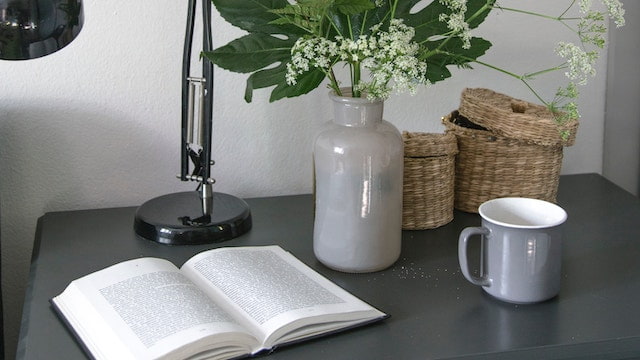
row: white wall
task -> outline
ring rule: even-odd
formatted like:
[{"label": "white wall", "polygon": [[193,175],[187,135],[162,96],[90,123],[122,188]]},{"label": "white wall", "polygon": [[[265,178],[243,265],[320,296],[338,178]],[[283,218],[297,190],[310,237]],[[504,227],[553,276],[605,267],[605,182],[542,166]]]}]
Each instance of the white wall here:
[{"label": "white wall", "polygon": [[633,194],[640,195],[640,68],[637,63],[640,56],[640,25],[636,20],[640,15],[640,2],[634,1],[627,1],[625,5],[627,24],[618,31],[611,32],[611,42],[608,59],[605,132],[604,147],[603,175]]},{"label": "white wall", "polygon": [[[163,0],[121,0],[93,1],[85,0],[85,27],[76,41],[61,51],[45,58],[22,62],[0,62],[0,195],[2,210],[2,265],[6,329],[10,358],[16,341],[36,222],[39,216],[49,211],[137,205],[154,196],[194,188],[176,180],[175,175],[179,170],[180,71],[186,2]],[[215,92],[214,177],[218,180],[216,190],[248,197],[311,192],[311,143],[317,129],[329,116],[325,87],[303,97],[268,104],[268,91],[258,91],[250,105],[243,102],[245,76],[216,70]],[[478,66],[474,71],[455,71],[454,78],[421,91],[416,97],[396,97],[386,103],[386,117],[401,130],[443,132],[439,118],[457,107],[461,90],[466,87],[485,87],[532,101],[536,100],[521,84],[496,72]],[[558,63],[552,50],[556,41],[568,34],[562,26],[511,14],[495,13],[482,27],[482,33],[494,43],[494,49],[483,60],[520,72],[538,70],[545,64]],[[599,64],[600,77],[584,90],[581,102],[583,119],[576,145],[566,150],[563,173],[602,172],[606,55]],[[521,6],[559,14],[566,2],[556,0],[501,0],[502,5]],[[241,34],[216,16],[214,28],[215,45],[221,45]],[[548,98],[554,94],[561,74],[557,74],[537,83],[542,94]]]}]

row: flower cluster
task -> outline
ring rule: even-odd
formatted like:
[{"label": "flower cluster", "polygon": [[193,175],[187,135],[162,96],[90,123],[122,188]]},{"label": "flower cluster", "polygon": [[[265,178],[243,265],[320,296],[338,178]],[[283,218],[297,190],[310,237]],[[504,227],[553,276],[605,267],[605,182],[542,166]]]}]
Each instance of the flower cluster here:
[{"label": "flower cluster", "polygon": [[[600,7],[593,6],[594,0],[557,0],[567,4],[559,15],[502,6],[498,0],[424,0],[424,7],[416,0],[248,0],[214,1],[220,16],[250,33],[204,55],[220,67],[240,73],[252,73],[247,80],[245,100],[250,102],[254,89],[272,87],[271,101],[309,93],[327,79],[330,87],[340,96],[342,86],[350,86],[352,96],[387,99],[393,91],[414,93],[417,87],[443,80],[453,75],[448,67],[470,68],[474,64],[485,66],[521,81],[537,99],[555,113],[559,122],[579,117],[575,100],[578,96],[578,85],[585,85],[595,74],[595,63],[605,44],[609,18],[619,27],[624,25],[624,10],[620,0],[599,0]],[[496,10],[529,15],[547,21],[560,23],[577,37],[574,42],[559,42],[554,50],[560,59],[556,64],[540,64],[540,68],[522,75],[480,60],[493,43],[470,33]],[[567,84],[557,90],[552,100],[546,101],[547,94],[539,93],[532,84],[536,77],[556,71],[564,72],[568,79]],[[350,84],[341,84],[333,70],[342,65],[350,71]]]},{"label": "flower cluster", "polygon": [[[625,22],[624,16],[625,12],[622,6],[622,3],[618,0],[603,0],[603,2],[607,8],[609,17],[614,20],[617,27],[624,26]],[[584,8],[591,8],[588,3]],[[583,0],[581,1],[590,3],[590,0]]]},{"label": "flower cluster", "polygon": [[[462,50],[470,49],[472,39],[467,11],[470,0],[436,0],[447,11],[439,14],[438,20],[446,26],[446,32],[440,33],[441,45],[433,49],[428,49],[414,40],[415,29],[406,25],[402,19],[391,18],[385,30],[381,22],[371,27],[368,33],[349,38],[340,33],[331,39],[315,32],[322,27],[313,28],[310,35],[300,37],[291,50],[291,60],[287,65],[286,82],[294,86],[299,78],[313,69],[320,69],[331,82],[331,88],[339,93],[340,85],[332,70],[337,63],[347,63],[352,70],[351,85],[355,97],[364,92],[370,98],[387,99],[393,91],[415,93],[416,87],[430,83],[427,77],[427,58],[432,55],[457,56],[441,46],[453,38],[460,38]],[[604,46],[607,27],[605,23],[607,14],[618,26],[624,25],[624,10],[619,0],[601,0],[607,9],[606,14],[592,9],[592,0],[572,0],[566,11],[559,16],[552,16],[515,9],[501,7],[488,0],[485,6],[532,15],[560,22],[577,34],[579,44],[559,42],[555,51],[565,62],[556,66],[520,76],[463,55],[459,56],[461,63],[474,62],[488,66],[515,77],[524,82],[542,102],[558,115],[558,122],[579,117],[575,100],[579,94],[576,85],[585,85],[590,77],[595,76],[595,63],[599,55],[597,50],[588,50],[589,45],[601,50]],[[564,70],[569,82],[557,91],[553,100],[547,103],[529,83],[535,76],[556,70]],[[577,3],[581,14],[578,18],[565,15]],[[361,79],[360,66],[369,72],[369,77],[367,81]],[[383,6],[383,0],[376,0],[376,6]],[[394,4],[399,0],[389,0]],[[304,22],[298,18],[299,25]]]},{"label": "flower cluster", "polygon": [[326,72],[335,64],[335,59],[338,54],[338,45],[334,42],[324,38],[314,37],[300,37],[290,51],[292,52],[291,60],[287,65],[286,82],[290,85],[295,85],[297,82],[297,76],[307,72],[313,68],[318,68]]},{"label": "flower cluster", "polygon": [[463,41],[462,49],[469,49],[471,46],[470,41],[471,35],[469,26],[465,19],[467,8],[467,0],[441,0],[440,3],[448,7],[453,12],[449,15],[444,13],[439,15],[439,21],[446,23],[448,28],[455,34],[457,34]]},{"label": "flower cluster", "polygon": [[[608,8],[606,13],[592,9],[592,0],[571,0],[568,7],[563,13],[558,16],[544,14],[494,5],[494,7],[502,10],[525,14],[559,22],[575,33],[578,41],[574,43],[561,41],[557,45],[554,52],[564,61],[558,65],[522,75],[519,75],[475,59],[475,62],[489,67],[521,80],[533,93],[533,94],[555,114],[557,122],[561,124],[568,120],[580,118],[575,100],[579,97],[578,85],[586,85],[589,78],[596,76],[595,64],[599,56],[599,50],[604,48],[607,27],[606,22],[610,17],[618,27],[624,25],[624,10],[619,0],[600,0]],[[530,82],[540,75],[559,70],[564,71],[568,81],[567,85],[558,89],[552,101],[546,101],[533,87]],[[569,15],[569,11],[573,8],[578,3],[579,16]]]},{"label": "flower cluster", "polygon": [[292,48],[292,55],[291,60],[287,65],[286,81],[290,85],[295,85],[298,76],[307,72],[313,68],[319,69],[330,77],[332,76],[332,67],[339,62],[343,62],[356,66],[361,65],[370,72],[370,81],[365,81],[358,79],[352,84],[355,90],[366,93],[370,99],[387,99],[393,91],[415,93],[417,85],[429,83],[426,77],[427,64],[417,58],[421,46],[412,41],[415,33],[413,28],[404,24],[402,19],[392,19],[387,31],[382,31],[379,24],[374,26],[371,30],[371,35],[362,35],[354,40],[337,35],[333,41],[324,38],[314,37],[301,37]]},{"label": "flower cluster", "polygon": [[[376,29],[372,29],[376,36],[371,38],[369,55],[362,61],[362,65],[371,72],[371,82],[362,81],[356,85],[357,90],[366,92],[369,98],[388,98],[391,94],[392,90],[414,94],[418,85],[425,85],[429,83],[426,77],[427,65],[425,61],[420,61],[418,57],[420,46],[412,40],[416,31],[411,27],[406,25],[399,19],[393,19],[387,32]],[[393,83],[393,87],[388,86]]]},{"label": "flower cluster", "polygon": [[566,59],[568,71],[564,74],[571,80],[578,80],[577,85],[585,85],[587,82],[589,77],[592,77],[596,75],[594,64],[598,56],[597,52],[594,51],[586,52],[581,48],[573,43],[559,42],[555,52],[562,58]]},{"label": "flower cluster", "polygon": [[[554,69],[566,69],[565,74],[569,81],[567,86],[558,90],[553,101],[548,103],[541,99],[550,109],[558,114],[557,119],[560,123],[572,118],[579,118],[578,108],[575,102],[579,95],[576,85],[586,85],[589,78],[596,76],[595,64],[599,56],[597,49],[602,49],[605,43],[606,25],[606,15],[614,21],[617,27],[623,26],[625,22],[623,4],[618,0],[601,0],[607,9],[607,14],[592,9],[592,0],[579,0],[579,10],[582,15],[578,20],[575,28],[580,44],[564,42],[559,42],[555,50],[556,54],[564,59],[565,63]],[[567,20],[559,16],[558,20],[566,24]],[[596,50],[587,50],[588,47],[594,47]]]}]

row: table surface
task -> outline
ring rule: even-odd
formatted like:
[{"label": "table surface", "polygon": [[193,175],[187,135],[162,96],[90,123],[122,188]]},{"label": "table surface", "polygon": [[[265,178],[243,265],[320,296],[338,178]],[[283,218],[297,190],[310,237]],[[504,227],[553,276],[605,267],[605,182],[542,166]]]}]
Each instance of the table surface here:
[{"label": "table surface", "polygon": [[569,214],[564,230],[562,286],[559,296],[544,303],[529,305],[508,304],[494,299],[466,281],[460,271],[457,254],[458,233],[465,227],[479,225],[479,215],[456,211],[454,221],[440,228],[424,231],[404,231],[402,253],[396,264],[387,270],[368,274],[347,274],[330,270],[316,261],[312,249],[313,203],[310,195],[247,199],[253,214],[253,230],[239,238],[219,244],[196,246],[168,246],[137,238],[133,230],[134,208],[117,208],[47,213],[39,219],[18,347],[18,359],[85,359],[86,355],[49,305],[49,299],[63,291],[70,281],[118,262],[139,257],[151,256],[169,259],[179,266],[194,254],[213,247],[278,244],[333,281],[391,316],[383,322],[295,345],[278,349],[268,357],[272,359],[437,359],[448,358],[479,359],[603,359],[640,358],[640,200],[595,174],[561,176],[558,202]]}]

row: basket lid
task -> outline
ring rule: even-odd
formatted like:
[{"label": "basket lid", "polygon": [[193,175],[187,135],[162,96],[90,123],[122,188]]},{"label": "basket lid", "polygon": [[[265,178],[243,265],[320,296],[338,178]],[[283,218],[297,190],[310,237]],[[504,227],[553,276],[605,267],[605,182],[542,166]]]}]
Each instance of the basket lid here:
[{"label": "basket lid", "polygon": [[454,134],[448,133],[434,133],[412,132],[404,131],[402,135],[404,142],[404,157],[424,157],[437,156],[454,155],[458,153],[457,140]]},{"label": "basket lid", "polygon": [[547,146],[558,145],[571,146],[575,141],[578,125],[578,119],[571,119],[560,124],[555,119],[553,114],[547,107],[531,103],[483,88],[465,88],[462,93],[460,106],[458,112],[472,122],[490,130],[496,134],[509,138]]}]

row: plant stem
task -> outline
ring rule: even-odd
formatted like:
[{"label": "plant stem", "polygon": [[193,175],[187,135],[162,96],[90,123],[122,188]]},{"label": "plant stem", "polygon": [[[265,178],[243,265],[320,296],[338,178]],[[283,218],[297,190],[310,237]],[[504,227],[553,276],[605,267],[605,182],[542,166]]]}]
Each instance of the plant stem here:
[{"label": "plant stem", "polygon": [[576,1],[577,0],[572,0],[571,4],[560,14],[560,17],[563,17],[574,5]]},{"label": "plant stem", "polygon": [[355,41],[354,37],[353,30],[351,22],[351,18],[350,16],[346,16],[347,20],[349,33],[349,37],[350,39]]},{"label": "plant stem", "polygon": [[[527,76],[521,76],[493,65],[477,60],[469,59],[469,60],[502,73],[515,78],[523,82],[526,87],[533,93],[536,98],[546,106],[550,106],[530,85],[527,81]],[[544,73],[550,70],[544,70],[537,73]]]},{"label": "plant stem", "polygon": [[359,84],[361,76],[360,62],[356,62],[352,64],[351,63],[352,75],[352,79],[351,83],[352,87],[352,97],[357,98],[361,97],[361,91],[357,89],[357,85]]},{"label": "plant stem", "polygon": [[342,93],[334,72],[332,66],[329,71],[326,75],[328,77],[330,81],[330,88],[333,89],[338,96],[342,96]]},{"label": "plant stem", "polygon": [[533,78],[539,75],[559,70],[566,69],[567,67],[565,64],[558,66],[542,70],[532,73],[525,74],[523,77],[526,78]]},{"label": "plant stem", "polygon": [[469,58],[463,57],[470,62],[474,62],[476,63],[492,69],[500,72],[507,75],[515,78],[519,80],[523,80],[525,78],[524,77],[511,72],[493,65],[477,60],[476,60]]},{"label": "plant stem", "polygon": [[563,17],[559,17],[542,14],[530,11],[518,9],[499,6],[494,6],[497,8],[501,10],[514,12],[533,16],[545,18],[545,19],[561,21],[565,19],[561,18]]},{"label": "plant stem", "polygon": [[367,20],[367,17],[369,13],[368,11],[369,10],[365,11],[363,15],[362,24],[360,30],[360,34],[364,34],[366,30],[365,28]]},{"label": "plant stem", "polygon": [[398,0],[393,0],[391,5],[390,14],[390,19],[394,19],[395,17],[395,13],[397,8]]},{"label": "plant stem", "polygon": [[472,22],[475,18],[479,16],[485,11],[491,9],[495,7],[495,5],[492,5],[488,4],[492,1],[488,0],[487,0],[485,4],[475,13],[467,19],[466,18],[467,23],[468,23]]},{"label": "plant stem", "polygon": [[562,17],[568,10],[568,9],[564,11],[561,15],[557,17],[538,13],[519,9],[495,6],[497,8],[505,11],[509,11],[528,15],[532,16],[541,17],[546,19],[560,22],[563,25],[576,34],[577,32],[576,30],[566,23],[566,20],[580,20],[580,18],[566,17]]}]

